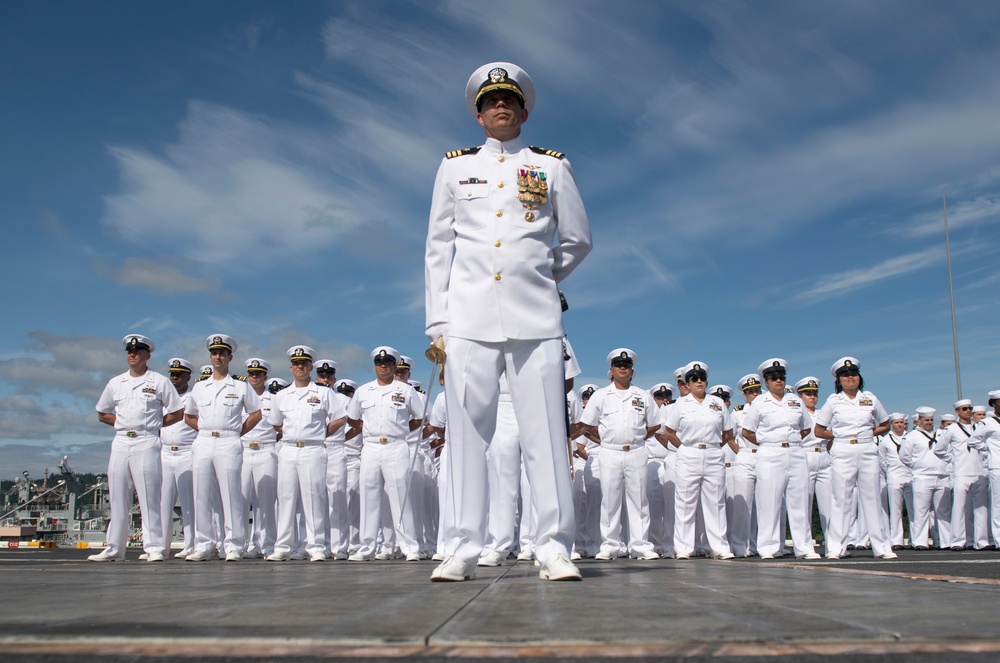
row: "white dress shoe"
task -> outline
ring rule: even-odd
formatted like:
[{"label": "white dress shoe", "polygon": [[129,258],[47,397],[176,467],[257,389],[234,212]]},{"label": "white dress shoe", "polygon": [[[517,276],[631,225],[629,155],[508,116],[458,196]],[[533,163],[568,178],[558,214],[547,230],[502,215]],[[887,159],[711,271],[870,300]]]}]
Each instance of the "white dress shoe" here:
[{"label": "white dress shoe", "polygon": [[321,562],[326,560],[326,555],[322,552],[315,552],[310,555],[309,562]]},{"label": "white dress shoe", "polygon": [[273,562],[282,562],[287,560],[288,558],[284,552],[276,551],[266,557],[266,561]]},{"label": "white dress shoe", "polygon": [[436,567],[432,573],[430,580],[440,582],[459,582],[467,580],[474,580],[476,576],[474,568],[455,557],[449,557]]},{"label": "white dress shoe", "polygon": [[532,561],[534,558],[533,549],[526,549],[520,551],[517,556],[517,561]]},{"label": "white dress shoe", "polygon": [[578,552],[574,550],[572,552],[570,557],[571,561],[579,561],[582,559],[582,555]]},{"label": "white dress shoe", "polygon": [[611,561],[615,559],[616,555],[609,551],[603,550],[595,555],[594,559],[598,561]]},{"label": "white dress shoe", "polygon": [[773,560],[774,556],[770,554],[761,554],[760,557],[761,560]]},{"label": "white dress shoe", "polygon": [[242,555],[238,552],[234,551],[227,554],[225,558],[225,562],[237,562],[241,561]]},{"label": "white dress shoe", "polygon": [[655,560],[661,557],[655,552],[651,550],[648,550],[643,552],[635,554],[634,557],[639,560]]},{"label": "white dress shoe", "polygon": [[477,566],[484,567],[500,567],[503,563],[503,558],[499,552],[492,550],[487,550],[481,555],[477,563]]},{"label": "white dress shoe", "polygon": [[141,561],[147,561],[148,559],[148,554],[144,552],[139,555],[138,560]]},{"label": "white dress shoe", "polygon": [[183,560],[187,558],[193,551],[188,549],[184,549],[174,554],[174,558]]},{"label": "white dress shoe", "polygon": [[366,562],[371,560],[371,558],[361,553],[355,553],[348,556],[348,561],[355,562]]},{"label": "white dress shoe", "polygon": [[432,561],[442,562],[447,558],[441,553],[436,552],[431,557]]},{"label": "white dress shoe", "polygon": [[112,556],[105,548],[101,553],[93,554],[87,557],[88,561],[101,562],[108,562],[123,561],[125,556]]},{"label": "white dress shoe", "polygon": [[691,556],[690,553],[677,553],[675,557],[675,559],[680,560],[689,560]]},{"label": "white dress shoe", "polygon": [[727,560],[732,559],[736,556],[732,552],[728,551],[723,552],[718,554],[713,557],[718,560]]},{"label": "white dress shoe", "polygon": [[826,556],[828,560],[838,560],[840,559],[840,555],[834,554],[829,554]]},{"label": "white dress shoe", "polygon": [[898,555],[894,552],[889,551],[882,555],[877,556],[878,558],[886,560],[894,559],[898,559]]},{"label": "white dress shoe", "polygon": [[801,559],[810,560],[814,560],[821,559],[821,555],[813,551],[808,553],[807,553],[801,557]]},{"label": "white dress shoe", "polygon": [[151,562],[164,562],[164,555],[159,552],[152,552],[147,555],[146,561]]},{"label": "white dress shoe", "polygon": [[539,573],[539,578],[543,580],[561,581],[576,580],[581,580],[582,576],[576,566],[563,554],[559,553],[549,558],[542,567]]},{"label": "white dress shoe", "polygon": [[[186,556],[185,561],[196,562],[200,562],[207,561],[210,557],[205,553],[201,551],[197,550]],[[212,556],[214,558],[214,550]]]},{"label": "white dress shoe", "polygon": [[417,562],[421,560],[421,555],[418,553],[410,553],[405,556],[405,561],[410,562]]},{"label": "white dress shoe", "polygon": [[249,550],[243,554],[243,559],[258,559],[264,556],[256,550]]}]

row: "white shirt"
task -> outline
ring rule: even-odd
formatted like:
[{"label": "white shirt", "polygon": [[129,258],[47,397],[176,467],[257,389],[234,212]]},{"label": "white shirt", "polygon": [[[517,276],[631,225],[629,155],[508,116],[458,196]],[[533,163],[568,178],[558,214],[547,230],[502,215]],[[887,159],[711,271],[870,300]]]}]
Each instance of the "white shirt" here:
[{"label": "white shirt", "polygon": [[162,425],[164,413],[172,413],[182,409],[184,405],[173,384],[163,375],[148,369],[142,376],[132,377],[128,371],[109,380],[97,403],[96,410],[103,414],[114,414],[116,418],[114,426],[117,433],[130,431],[143,432],[151,436],[157,436]]},{"label": "white shirt", "polygon": [[910,431],[904,438],[899,450],[899,460],[912,470],[914,477],[947,477],[950,473],[949,462],[940,458],[932,451],[932,445],[938,444],[936,434],[940,431],[934,430],[928,431],[918,428]]},{"label": "white shirt", "polygon": [[[342,445],[346,444],[346,434],[349,426],[342,426],[330,436],[326,440],[328,448],[334,445]],[[331,394],[333,400],[344,413],[342,416],[346,416],[346,412],[351,400],[347,396],[328,387],[327,388],[334,393]]]},{"label": "white shirt", "polygon": [[230,431],[238,434],[242,429],[244,418],[243,413],[251,414],[260,410],[260,399],[245,381],[233,379],[232,375],[227,375],[223,380],[211,378],[195,383],[191,397],[185,409],[186,414],[198,417],[199,432],[218,431]]},{"label": "white shirt", "polygon": [[[197,436],[198,431],[187,424],[183,417],[180,421],[169,426],[160,429],[161,444],[171,446],[190,446]],[[191,387],[185,393],[179,395],[182,404],[181,408],[186,408],[191,395]],[[165,408],[164,415],[169,413]]]},{"label": "white shirt", "polygon": [[757,445],[761,445],[773,443],[790,442],[798,446],[802,443],[801,431],[808,429],[810,419],[805,407],[797,395],[784,393],[782,399],[778,400],[768,391],[755,398],[746,410],[742,423],[742,429],[755,432]]},{"label": "white shirt", "polygon": [[602,444],[617,445],[637,445],[644,444],[648,427],[658,427],[660,423],[658,408],[652,396],[646,391],[634,386],[621,390],[612,384],[596,391],[591,397],[581,419],[582,423],[591,426],[597,425]]},{"label": "white shirt", "polygon": [[243,441],[270,444],[276,443],[277,439],[277,432],[269,422],[269,418],[273,405],[273,397],[276,396],[265,389],[259,396],[260,402],[261,419],[256,426],[243,437]]},{"label": "white shirt", "polygon": [[384,437],[394,440],[405,440],[410,431],[408,423],[412,420],[419,420],[422,415],[419,405],[421,401],[417,398],[418,394],[410,385],[398,381],[382,386],[376,380],[363,385],[357,389],[348,409],[348,417],[353,420],[361,420],[363,424],[362,434],[366,440]]},{"label": "white shirt", "polygon": [[335,399],[336,393],[329,388],[311,382],[303,387],[297,387],[293,384],[274,395],[268,421],[271,426],[282,426],[282,439],[284,443],[295,442],[321,442],[325,440],[328,422],[347,416],[339,400]]},{"label": "white shirt", "polygon": [[848,398],[844,392],[831,394],[824,405],[816,414],[815,423],[831,430],[835,439],[855,439],[869,441],[873,440],[873,431],[874,427],[888,420],[889,416],[880,402],[870,391],[859,391],[854,399]]},{"label": "white shirt", "polygon": [[1000,469],[1000,423],[994,414],[990,414],[976,426],[972,436],[969,440],[969,446],[987,453],[987,463],[990,470]]},{"label": "white shirt", "polygon": [[716,396],[706,395],[702,403],[698,403],[690,393],[675,401],[667,411],[664,425],[676,433],[683,446],[702,444],[722,445],[722,433],[733,430],[730,414],[723,401]]},{"label": "white shirt", "polygon": [[879,439],[879,449],[880,465],[887,478],[887,482],[897,486],[912,482],[912,472],[909,467],[903,464],[899,457],[899,450],[904,439],[895,435],[891,430]]},{"label": "white shirt", "polygon": [[933,451],[938,457],[952,462],[952,468],[955,476],[971,477],[986,476],[986,459],[981,451],[970,446],[969,441],[974,431],[974,423],[964,424],[960,421],[956,421],[945,429],[938,432],[938,443],[934,446]]},{"label": "white shirt", "polygon": [[[592,244],[589,222],[568,160],[535,152],[518,137],[505,143],[489,137],[483,146],[469,154],[442,160],[433,189],[425,256],[426,323],[428,338],[442,333],[475,341],[502,342],[508,339],[547,339],[564,337],[561,307],[555,284],[566,278],[590,251]],[[547,184],[547,201],[532,211],[518,199],[518,171],[530,171]]]}]

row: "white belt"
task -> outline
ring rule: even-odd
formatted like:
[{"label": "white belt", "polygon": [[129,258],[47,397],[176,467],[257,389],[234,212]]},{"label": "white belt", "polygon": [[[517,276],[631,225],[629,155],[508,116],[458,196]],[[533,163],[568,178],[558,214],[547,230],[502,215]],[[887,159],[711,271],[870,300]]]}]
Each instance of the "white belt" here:
[{"label": "white belt", "polygon": [[793,444],[788,441],[782,441],[780,442],[760,442],[757,444],[761,447],[789,448]]},{"label": "white belt", "polygon": [[382,436],[378,437],[364,437],[364,444],[383,445],[398,443],[404,443],[407,441],[403,438],[394,438],[386,436]]},{"label": "white belt", "polygon": [[239,437],[239,432],[231,430],[219,430],[199,429],[199,436],[204,437],[220,438],[229,437]]},{"label": "white belt", "polygon": [[322,440],[300,440],[298,441],[283,441],[283,446],[288,447],[304,448],[307,447],[324,447],[326,443]]},{"label": "white belt", "polygon": [[276,447],[276,442],[272,441],[263,441],[255,440],[253,441],[244,441],[244,448],[252,450],[268,449]]},{"label": "white belt", "polygon": [[635,450],[642,449],[646,448],[644,444],[620,445],[605,443],[602,442],[600,446],[608,449],[622,451],[626,451],[624,452]]},{"label": "white belt", "polygon": [[124,430],[116,430],[116,436],[120,436],[132,439],[143,437],[157,437],[160,430],[150,431],[144,428],[131,428]]},{"label": "white belt", "polygon": [[868,444],[873,442],[873,438],[835,438],[833,442],[849,444],[852,445],[864,444]]}]

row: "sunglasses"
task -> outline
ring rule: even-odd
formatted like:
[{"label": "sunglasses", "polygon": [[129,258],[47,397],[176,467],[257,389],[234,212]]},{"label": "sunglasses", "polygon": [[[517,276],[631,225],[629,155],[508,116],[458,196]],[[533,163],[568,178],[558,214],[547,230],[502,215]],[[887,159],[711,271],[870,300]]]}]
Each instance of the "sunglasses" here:
[{"label": "sunglasses", "polygon": [[703,372],[699,372],[687,377],[687,382],[707,382],[707,374]]},{"label": "sunglasses", "polygon": [[765,380],[772,381],[786,381],[786,376],[781,374],[773,374],[766,376]]},{"label": "sunglasses", "polygon": [[841,377],[859,377],[860,375],[859,371],[855,369],[851,369],[843,372],[838,375]]},{"label": "sunglasses", "polygon": [[632,362],[618,359],[611,361],[611,367],[621,367],[630,368],[634,365]]}]

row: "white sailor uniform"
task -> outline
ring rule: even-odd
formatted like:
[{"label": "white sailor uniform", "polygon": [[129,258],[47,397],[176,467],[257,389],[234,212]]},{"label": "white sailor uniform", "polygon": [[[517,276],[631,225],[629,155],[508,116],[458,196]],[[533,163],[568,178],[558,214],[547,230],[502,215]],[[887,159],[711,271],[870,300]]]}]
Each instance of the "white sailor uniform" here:
[{"label": "white sailor uniform", "polygon": [[[192,444],[197,435],[197,431],[182,420],[160,430],[161,452],[162,480],[160,509],[163,526],[164,546],[169,550],[173,529],[174,504],[180,504],[183,538],[182,557],[194,551],[195,547],[193,475],[193,459]],[[186,407],[191,394],[191,387],[181,396],[182,408]]]},{"label": "white sailor uniform", "polygon": [[253,526],[247,537],[247,552],[254,556],[260,555],[267,556],[273,553],[277,535],[277,477],[278,471],[277,432],[269,421],[274,395],[266,390],[260,395],[261,419],[255,427],[242,437],[243,461],[241,472],[241,489],[246,515],[252,516]]}]

